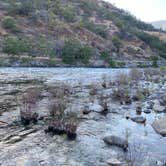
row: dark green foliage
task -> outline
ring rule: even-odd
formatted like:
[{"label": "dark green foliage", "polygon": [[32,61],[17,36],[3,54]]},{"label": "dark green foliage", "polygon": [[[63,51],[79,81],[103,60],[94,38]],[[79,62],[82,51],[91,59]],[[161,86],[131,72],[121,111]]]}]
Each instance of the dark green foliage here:
[{"label": "dark green foliage", "polygon": [[112,40],[113,43],[115,47],[119,50],[119,49],[122,45],[122,43],[120,39],[116,36],[114,36]]},{"label": "dark green foliage", "polygon": [[61,14],[67,22],[71,22],[74,21],[75,17],[76,17],[75,13],[74,8],[70,7],[64,7],[66,8],[62,9],[60,13],[61,13]]},{"label": "dark green foliage", "polygon": [[62,55],[63,61],[67,64],[76,64],[76,62],[80,62],[86,64],[88,64],[90,59],[93,54],[93,52],[92,48],[86,45],[85,46],[80,43],[79,41],[75,40],[66,40],[65,43],[65,45],[62,51]]},{"label": "dark green foliage", "polygon": [[101,56],[109,65],[109,67],[114,68],[116,67],[116,63],[115,62],[110,56],[110,54],[108,50],[105,50],[101,52]]},{"label": "dark green foliage", "polygon": [[101,57],[106,60],[108,60],[110,58],[110,54],[108,50],[105,50],[101,52]]},{"label": "dark green foliage", "polygon": [[8,9],[9,13],[13,14],[26,15],[24,16],[30,15],[28,14],[32,12],[35,11],[34,4],[35,6],[35,2],[32,0],[9,0],[9,3],[10,5]]},{"label": "dark green foliage", "polygon": [[154,56],[151,57],[152,63],[153,68],[154,67],[158,67],[157,60],[158,62],[158,57]]},{"label": "dark green foliage", "polygon": [[84,64],[88,64],[89,63],[89,59],[92,57],[93,53],[93,49],[90,47],[86,45],[84,46],[82,46],[82,48],[80,50],[79,60],[80,58],[81,60]]},{"label": "dark green foliage", "polygon": [[91,16],[93,12],[98,10],[98,6],[97,3],[93,2],[95,1],[89,0],[80,0],[79,4],[81,9],[85,10],[84,11],[84,15],[87,16]]},{"label": "dark green foliage", "polygon": [[127,31],[127,28],[136,28],[149,31],[155,30],[153,26],[150,24],[145,23],[139,20],[135,17],[131,15],[132,14],[126,12],[122,10],[121,13],[115,12],[106,11],[103,16],[105,16],[103,17],[109,20],[112,20],[115,24],[116,25],[121,29],[126,29]]},{"label": "dark green foliage", "polygon": [[25,39],[20,39],[16,37],[12,36],[9,36],[5,38],[3,44],[3,52],[7,53],[8,54],[17,55],[25,53],[31,54],[31,52],[32,50],[30,41],[29,41]]},{"label": "dark green foliage", "polygon": [[37,51],[36,51],[38,55],[49,56],[51,57],[55,55],[54,44],[54,42],[49,40],[42,36],[41,35],[39,39],[36,48],[37,46]]},{"label": "dark green foliage", "polygon": [[166,43],[165,43],[159,39],[159,38],[152,35],[146,33],[142,31],[137,32],[135,34],[142,40],[147,44],[153,49],[156,49],[159,53],[160,56],[164,58],[166,58]]},{"label": "dark green foliage", "polygon": [[108,37],[107,36],[107,31],[105,26],[95,24],[92,22],[86,20],[85,19],[82,23],[83,26],[89,30],[97,34],[98,35],[99,35],[104,38]]},{"label": "dark green foliage", "polygon": [[1,23],[3,28],[12,30],[13,31],[17,31],[18,30],[18,26],[17,28],[16,23],[13,17],[7,16],[6,16],[2,19],[2,23]]},{"label": "dark green foliage", "polygon": [[116,68],[116,64],[114,60],[111,58],[109,58],[108,64],[109,62],[109,67],[114,68]]}]

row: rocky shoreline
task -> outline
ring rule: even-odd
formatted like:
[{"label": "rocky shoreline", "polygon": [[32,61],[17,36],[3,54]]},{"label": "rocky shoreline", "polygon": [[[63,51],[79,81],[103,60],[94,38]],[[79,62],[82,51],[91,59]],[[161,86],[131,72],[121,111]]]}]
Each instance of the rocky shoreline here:
[{"label": "rocky shoreline", "polygon": [[[101,60],[97,60],[87,65],[79,64],[75,65],[65,64],[60,60],[62,59],[51,58],[53,59],[42,57],[36,57],[23,56],[22,58],[20,57],[16,57],[12,56],[14,57],[0,57],[0,67],[46,67],[44,68],[51,67],[80,67],[99,68],[142,68],[151,67],[155,67],[152,60],[128,60],[130,61],[122,60],[115,60],[115,66],[107,66],[109,65],[104,62],[106,61]],[[166,62],[163,58],[163,60],[158,60],[157,62],[157,66],[166,66]]]},{"label": "rocky shoreline", "polygon": [[[57,79],[60,73],[56,72],[55,79],[49,81],[45,76],[46,73],[52,77],[48,71],[45,73],[41,72],[42,77],[35,71],[31,72],[32,74],[37,73],[31,78],[21,70],[15,70],[17,77],[1,72],[0,85],[1,83],[0,96],[0,165],[5,166],[50,166],[54,165],[59,166],[66,165],[77,166],[89,166],[94,165],[98,166],[117,165],[127,165],[141,166],[139,165],[155,166],[164,165],[166,162],[165,158],[166,154],[166,122],[165,118],[166,112],[166,76],[165,71],[157,69],[147,69],[141,70],[137,69],[133,69],[126,73],[118,72],[114,77],[109,74],[97,76],[97,71],[95,76],[96,80],[91,77],[91,81],[89,80],[82,82],[81,77],[84,79],[83,75],[89,79],[91,75],[84,71],[79,75],[76,70],[76,77],[72,78],[74,76],[69,74],[71,80]],[[70,141],[68,133],[75,133],[76,137]],[[28,124],[23,123],[22,118],[29,120]],[[34,113],[36,114],[35,122],[28,119],[30,118],[34,119]],[[60,128],[65,131],[61,135]],[[27,108],[30,113],[25,115]],[[45,132],[52,127],[51,132]]]}]

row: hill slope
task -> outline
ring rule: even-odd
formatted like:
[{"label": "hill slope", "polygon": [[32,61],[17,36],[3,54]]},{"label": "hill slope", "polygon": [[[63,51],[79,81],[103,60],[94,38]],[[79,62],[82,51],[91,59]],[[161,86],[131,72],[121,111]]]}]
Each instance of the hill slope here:
[{"label": "hill slope", "polygon": [[[52,1],[36,0],[1,0],[0,15],[1,26],[0,27],[0,45],[1,57],[6,61],[2,65],[9,64],[16,61],[15,65],[19,65],[19,63],[26,65],[41,65],[47,59],[48,65],[61,65],[65,64],[81,66],[85,65],[96,66],[108,66],[115,67],[115,61],[117,61],[118,65],[122,65],[126,62],[148,61],[152,59],[159,59],[166,58],[166,44],[146,31],[155,32],[159,31],[151,25],[138,20],[126,12],[113,6],[112,4],[99,0],[56,0]],[[6,60],[7,55],[14,55],[11,62],[11,57]],[[19,58],[21,59],[20,61],[14,60]]]},{"label": "hill slope", "polygon": [[156,28],[160,29],[160,28],[166,31],[166,20],[161,20],[163,21],[156,21],[152,22],[152,25]]}]

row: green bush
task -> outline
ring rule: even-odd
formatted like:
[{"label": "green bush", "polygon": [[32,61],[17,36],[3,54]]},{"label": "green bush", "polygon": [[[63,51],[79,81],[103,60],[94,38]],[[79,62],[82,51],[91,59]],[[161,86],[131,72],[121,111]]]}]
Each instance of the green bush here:
[{"label": "green bush", "polygon": [[61,14],[67,22],[71,22],[74,21],[75,17],[76,17],[74,9],[71,7],[64,7],[66,8],[62,9]]},{"label": "green bush", "polygon": [[55,55],[54,47],[54,43],[51,41],[47,39],[42,36],[39,38],[39,39],[38,43],[36,47],[37,47],[37,54],[45,56],[50,56],[51,57]]},{"label": "green bush", "polygon": [[114,36],[112,40],[113,43],[115,47],[119,50],[119,49],[122,45],[122,43],[120,39],[118,37]]},{"label": "green bush", "polygon": [[109,67],[114,68],[116,67],[116,63],[115,62],[110,56],[110,54],[108,50],[105,50],[101,52],[101,56],[105,61],[106,59],[106,61],[109,65]]},{"label": "green bush", "polygon": [[18,30],[18,26],[17,28],[16,23],[13,17],[7,16],[5,16],[2,20],[2,27],[6,29],[9,29],[13,31],[17,31]]},{"label": "green bush", "polygon": [[34,11],[34,9],[35,1],[33,0],[14,0],[16,1],[12,0],[7,1],[9,2],[9,5],[8,12],[11,14],[26,15],[26,16],[29,15],[30,12]]},{"label": "green bush", "polygon": [[166,58],[166,43],[160,40],[159,38],[152,35],[146,33],[142,31],[138,31],[140,32],[135,32],[135,35],[142,40],[151,47],[151,49],[155,50],[154,49],[158,51],[159,55],[164,58]]},{"label": "green bush", "polygon": [[85,20],[81,23],[82,26],[91,31],[97,34],[98,35],[99,35],[104,38],[107,38],[107,30],[105,26],[101,25],[93,24],[95,23]]},{"label": "green bush", "polygon": [[153,68],[154,67],[158,67],[158,62],[157,64],[158,58],[159,57],[153,56],[151,57],[152,63]]},{"label": "green bush", "polygon": [[62,51],[62,58],[64,63],[69,64],[75,64],[79,62],[81,63],[88,64],[90,59],[93,54],[93,49],[90,47],[86,45],[81,45],[81,43],[79,41],[71,39],[72,40],[66,40],[65,43],[64,47]]},{"label": "green bush", "polygon": [[31,49],[31,44],[28,40],[24,39],[20,39],[16,37],[12,36],[7,36],[9,37],[5,37],[3,44],[3,52],[8,54],[17,55],[25,53],[31,54],[32,48]]},{"label": "green bush", "polygon": [[110,58],[110,54],[108,50],[105,50],[101,52],[101,57],[106,60],[108,60]]},{"label": "green bush", "polygon": [[80,2],[80,8],[84,10],[84,15],[87,16],[91,16],[93,12],[93,11],[97,11],[98,10],[98,6],[97,3],[93,2],[95,1],[89,0],[80,0],[79,4]]},{"label": "green bush", "polygon": [[111,58],[109,58],[108,64],[109,62],[109,67],[114,68],[116,68],[116,62]]},{"label": "green bush", "polygon": [[91,57],[92,57],[93,53],[93,49],[90,47],[86,45],[84,46],[80,49],[80,54],[78,58],[82,60],[81,61],[85,64],[88,64]]}]

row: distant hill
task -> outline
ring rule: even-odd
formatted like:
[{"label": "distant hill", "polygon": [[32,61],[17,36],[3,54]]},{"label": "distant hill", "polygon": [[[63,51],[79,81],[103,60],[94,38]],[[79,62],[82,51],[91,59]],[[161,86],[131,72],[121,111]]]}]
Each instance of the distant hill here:
[{"label": "distant hill", "polygon": [[[59,64],[83,66],[83,65],[100,66],[115,66],[114,61],[123,63],[126,61],[132,62],[145,61],[151,61],[155,55],[160,59],[166,58],[166,44],[164,40],[160,40],[156,32],[161,32],[151,25],[141,21],[124,10],[120,9],[109,3],[101,0],[40,0],[0,0],[0,58],[7,56],[12,59],[10,55],[17,57],[23,58],[19,63],[29,64],[34,57],[43,60],[47,58],[50,64]],[[7,62],[5,58],[4,64],[0,59],[1,64],[6,65]],[[28,56],[29,59],[24,58]]]},{"label": "distant hill", "polygon": [[162,20],[160,21],[156,21],[152,22],[152,25],[156,28],[160,29],[160,28],[164,30],[166,30],[166,20]]}]

